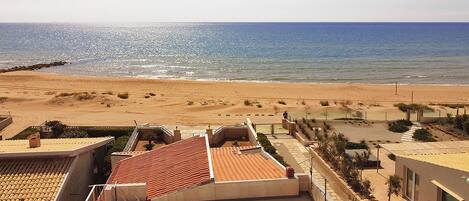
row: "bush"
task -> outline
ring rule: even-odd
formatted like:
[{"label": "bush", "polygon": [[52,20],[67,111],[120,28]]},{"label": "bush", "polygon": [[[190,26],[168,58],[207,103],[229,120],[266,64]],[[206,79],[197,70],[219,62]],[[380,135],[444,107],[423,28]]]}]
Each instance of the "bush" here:
[{"label": "bush", "polygon": [[393,121],[388,124],[388,130],[393,131],[391,132],[403,133],[408,131],[410,126],[412,125],[412,122],[405,120],[396,120],[398,121]]},{"label": "bush", "polygon": [[[64,133],[67,126],[68,125],[63,124],[62,122],[58,121],[54,120],[56,121],[49,121],[44,124],[52,130],[53,138],[57,138],[57,137],[62,135]],[[42,135],[41,137],[43,137]]]},{"label": "bush", "polygon": [[252,106],[253,104],[251,101],[246,99],[245,101],[244,99],[244,105],[247,106]]},{"label": "bush", "polygon": [[28,136],[32,134],[34,134],[39,132],[39,129],[35,129],[31,127],[29,127],[27,128],[16,135],[12,138],[10,139],[13,140],[27,139]]},{"label": "bush", "polygon": [[288,164],[284,161],[283,157],[278,154],[276,148],[274,147],[273,146],[267,137],[267,136],[261,133],[259,133],[257,134],[258,138],[258,141],[267,153],[268,153],[280,163],[286,167]]},{"label": "bush", "polygon": [[147,143],[149,144],[145,144],[144,146],[146,150],[147,151],[148,151],[152,150],[155,145],[151,143]]},{"label": "bush", "polygon": [[279,100],[278,103],[279,104],[283,105],[287,105],[287,103],[283,100]]},{"label": "bush", "polygon": [[367,144],[364,142],[357,143],[351,142],[347,142],[346,145],[346,147],[344,148],[349,149],[367,149],[369,148]]},{"label": "bush", "polygon": [[126,92],[124,93],[119,93],[117,96],[122,99],[128,99],[129,98],[129,94]]},{"label": "bush", "polygon": [[393,154],[391,153],[387,155],[390,160],[395,161],[396,160],[396,156]]},{"label": "bush", "polygon": [[423,110],[425,112],[433,112],[434,110],[433,108],[426,106],[428,105],[416,104],[411,104],[399,103],[394,105],[396,107],[401,111],[403,112],[407,112],[407,110],[411,111],[413,113],[417,111],[418,110]]},{"label": "bush", "polygon": [[421,128],[423,129],[418,129],[414,132],[413,137],[416,140],[426,142],[432,142],[436,141],[432,136],[427,129]]},{"label": "bush", "polygon": [[463,130],[464,128],[465,133],[469,135],[469,120],[467,121],[465,121],[463,125]]},{"label": "bush", "polygon": [[320,101],[320,105],[323,106],[329,106],[329,102],[327,101]]}]

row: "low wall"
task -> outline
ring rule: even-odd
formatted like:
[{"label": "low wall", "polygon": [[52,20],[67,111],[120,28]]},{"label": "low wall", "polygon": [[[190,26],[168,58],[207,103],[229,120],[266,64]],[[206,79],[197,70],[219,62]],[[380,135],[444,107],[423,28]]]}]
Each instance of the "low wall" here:
[{"label": "low wall", "polygon": [[294,137],[302,144],[307,147],[308,146],[309,146],[315,143],[314,141],[309,141],[311,140],[306,139],[300,134],[298,132],[294,132]]},{"label": "low wall", "polygon": [[216,182],[176,192],[168,194],[164,196],[152,199],[152,201],[174,201],[191,200],[195,201],[202,200],[216,200],[239,199],[251,198],[274,197],[297,196],[299,195],[299,179],[286,179],[263,180],[251,181]]},{"label": "low wall", "polygon": [[257,141],[257,135],[256,131],[253,127],[253,125],[252,121],[248,118],[246,120],[246,124],[248,128],[249,140],[251,143],[251,144],[255,145],[259,145]]},{"label": "low wall", "polygon": [[216,145],[220,145],[221,144],[226,140],[239,140],[243,138],[249,138],[248,130],[246,126],[225,126],[216,130],[213,136],[212,143]]},{"label": "low wall", "polygon": [[362,200],[359,195],[354,192],[348,185],[336,172],[332,170],[328,164],[323,160],[321,156],[320,157],[316,151],[315,151],[310,147],[306,148],[311,155],[312,155],[313,161],[313,165],[316,170],[320,170],[324,175],[328,175],[328,180],[327,182],[332,186],[337,187],[333,189],[339,197],[346,198],[348,199],[346,200]]},{"label": "low wall", "polygon": [[0,130],[2,130],[12,123],[13,121],[11,116],[0,116]]}]

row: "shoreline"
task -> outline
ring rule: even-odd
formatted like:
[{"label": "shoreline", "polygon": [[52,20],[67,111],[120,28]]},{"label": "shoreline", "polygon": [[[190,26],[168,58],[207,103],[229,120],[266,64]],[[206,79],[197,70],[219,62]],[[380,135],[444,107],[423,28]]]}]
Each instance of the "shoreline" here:
[{"label": "shoreline", "polygon": [[[183,81],[206,82],[234,83],[250,83],[267,84],[271,83],[276,84],[297,84],[304,85],[302,84],[311,85],[355,85],[353,84],[362,85],[370,85],[395,86],[395,82],[391,83],[383,83],[361,82],[311,82],[279,81],[269,80],[265,81],[259,80],[238,80],[216,79],[195,79],[173,78],[162,78],[147,76],[122,76],[118,75],[114,76],[110,75],[94,75],[72,74],[51,72],[37,71],[32,71],[34,72],[55,75],[62,76],[81,77],[104,78],[124,78],[137,79],[148,80],[171,81]],[[400,86],[450,86],[448,87],[454,86],[469,87],[469,83],[465,84],[441,83],[399,83],[398,81],[397,85]]]}]

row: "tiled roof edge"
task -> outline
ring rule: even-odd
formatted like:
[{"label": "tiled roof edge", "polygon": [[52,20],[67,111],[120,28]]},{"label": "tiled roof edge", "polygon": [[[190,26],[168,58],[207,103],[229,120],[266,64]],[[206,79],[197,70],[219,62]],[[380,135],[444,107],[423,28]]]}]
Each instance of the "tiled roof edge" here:
[{"label": "tiled roof edge", "polygon": [[73,159],[72,163],[68,169],[66,175],[65,173],[65,177],[60,186],[60,188],[56,196],[55,197],[54,201],[59,200],[63,192],[65,187],[64,187],[68,182],[70,177],[69,176],[71,172],[75,169],[76,165],[77,162],[79,157],[77,156]]},{"label": "tiled roof edge", "polygon": [[212,161],[212,157],[209,144],[208,135],[204,135],[205,141],[205,143],[207,154],[209,166],[210,175],[210,179],[213,181],[215,181],[213,165]]}]

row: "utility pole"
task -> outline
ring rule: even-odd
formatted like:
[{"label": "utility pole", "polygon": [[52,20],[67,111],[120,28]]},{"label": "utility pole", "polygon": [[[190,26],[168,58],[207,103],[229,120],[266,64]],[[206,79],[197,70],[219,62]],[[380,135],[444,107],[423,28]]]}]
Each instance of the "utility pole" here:
[{"label": "utility pole", "polygon": [[398,93],[398,83],[396,80],[395,85],[395,95],[399,94]]},{"label": "utility pole", "polygon": [[414,91],[412,91],[411,94],[411,104],[415,103],[414,102]]}]

